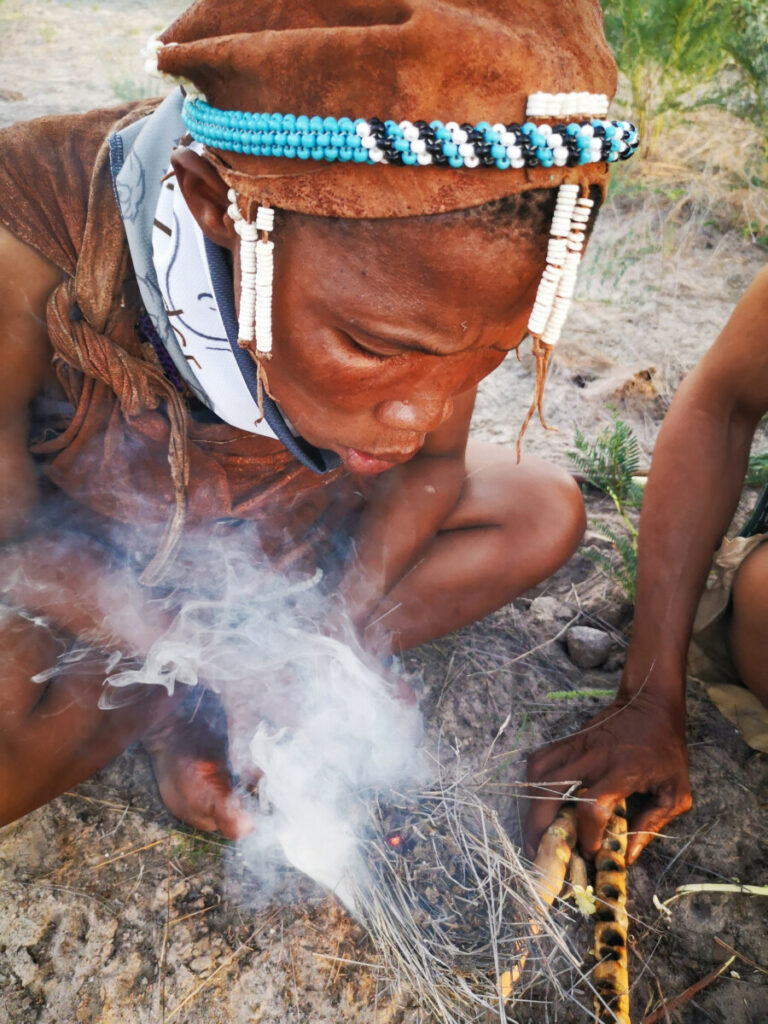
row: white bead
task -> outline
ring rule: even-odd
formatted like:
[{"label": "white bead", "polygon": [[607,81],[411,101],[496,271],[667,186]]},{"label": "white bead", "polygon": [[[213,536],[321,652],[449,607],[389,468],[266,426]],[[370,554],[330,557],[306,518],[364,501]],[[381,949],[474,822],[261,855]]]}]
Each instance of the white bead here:
[{"label": "white bead", "polygon": [[590,197],[582,196],[578,199],[577,204],[578,206],[590,209],[594,207],[595,203]]},{"label": "white bead", "polygon": [[559,186],[558,191],[558,195],[570,195],[578,197],[581,190],[581,186],[574,183],[564,183]]},{"label": "white bead", "polygon": [[507,148],[507,155],[511,162],[512,161],[522,159],[522,152],[521,148],[515,145],[508,145]]},{"label": "white bead", "polygon": [[383,161],[385,157],[385,152],[377,147],[369,148],[369,155],[373,162],[377,163]]},{"label": "white bead", "polygon": [[571,223],[569,218],[568,220],[553,220],[550,230],[550,235],[554,237],[567,237],[570,231],[570,227]]},{"label": "white bead", "polygon": [[552,149],[563,145],[563,138],[561,134],[550,130],[547,136],[547,145]]},{"label": "white bead", "polygon": [[466,167],[471,168],[476,168],[480,163],[480,159],[475,155],[470,156],[466,156],[464,159],[464,163]]},{"label": "white bead", "polygon": [[457,127],[457,129],[452,132],[452,140],[455,144],[459,146],[466,143],[468,140],[468,135],[466,131],[462,129]]},{"label": "white bead", "polygon": [[492,126],[493,130],[499,134],[500,136],[507,132],[506,124],[501,123],[497,123]]},{"label": "white bead", "polygon": [[517,137],[515,133],[508,131],[505,128],[500,134],[500,143],[507,147],[514,147],[517,141]]},{"label": "white bead", "polygon": [[563,147],[556,147],[553,151],[553,155],[555,166],[560,166],[558,167],[566,166],[568,160],[569,152],[567,148]]},{"label": "white bead", "polygon": [[403,134],[406,139],[411,142],[415,141],[419,139],[419,129],[412,124],[403,130]]},{"label": "white bead", "polygon": [[472,143],[466,142],[459,146],[458,153],[464,158],[476,155],[475,153],[475,149]]},{"label": "white bead", "polygon": [[233,188],[228,188],[227,195],[228,201],[231,203],[236,203],[237,199],[237,191]]},{"label": "white bead", "polygon": [[454,121],[450,121],[445,123],[444,127],[451,132],[458,131],[460,127],[458,123]]},{"label": "white bead", "polygon": [[538,127],[538,131],[544,136],[547,137],[552,134],[552,127],[548,124],[543,124]]},{"label": "white bead", "polygon": [[377,145],[377,141],[375,137],[371,135],[362,138],[362,146],[369,150],[375,148]]},{"label": "white bead", "polygon": [[421,139],[417,137],[417,138],[411,142],[411,151],[415,154],[421,154],[426,152],[426,144],[425,140]]},{"label": "white bead", "polygon": [[417,157],[418,164],[422,166],[426,166],[432,164],[433,158],[430,153],[420,153]]},{"label": "white bead", "polygon": [[357,125],[355,130],[358,136],[362,138],[368,137],[371,133],[372,129],[366,122],[362,122]]},{"label": "white bead", "polygon": [[520,157],[515,159],[510,158],[511,160],[511,167],[518,169],[525,167],[525,159]]},{"label": "white bead", "polygon": [[257,230],[271,232],[274,227],[274,209],[270,207],[259,206],[256,219]]},{"label": "white bead", "polygon": [[399,128],[404,132],[413,126],[412,122],[404,118],[399,124]]}]

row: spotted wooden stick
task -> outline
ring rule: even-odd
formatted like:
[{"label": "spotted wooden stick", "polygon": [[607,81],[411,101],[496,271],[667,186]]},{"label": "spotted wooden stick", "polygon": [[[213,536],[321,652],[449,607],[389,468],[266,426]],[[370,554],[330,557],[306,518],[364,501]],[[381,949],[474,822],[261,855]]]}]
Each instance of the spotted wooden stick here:
[{"label": "spotted wooden stick", "polygon": [[595,859],[596,875],[596,913],[594,954],[598,961],[593,973],[593,980],[597,994],[595,998],[595,1021],[617,1024],[631,1024],[629,1013],[629,990],[627,956],[627,941],[628,919],[626,911],[626,858],[627,835],[626,806],[623,800],[617,803],[606,826],[602,845]]}]

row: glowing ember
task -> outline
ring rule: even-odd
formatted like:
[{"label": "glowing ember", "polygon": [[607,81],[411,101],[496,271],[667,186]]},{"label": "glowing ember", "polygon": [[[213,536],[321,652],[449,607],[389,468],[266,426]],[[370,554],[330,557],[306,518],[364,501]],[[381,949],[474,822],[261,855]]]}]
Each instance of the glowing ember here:
[{"label": "glowing ember", "polygon": [[391,847],[396,848],[401,845],[403,840],[401,835],[397,833],[392,833],[386,836],[386,841]]}]

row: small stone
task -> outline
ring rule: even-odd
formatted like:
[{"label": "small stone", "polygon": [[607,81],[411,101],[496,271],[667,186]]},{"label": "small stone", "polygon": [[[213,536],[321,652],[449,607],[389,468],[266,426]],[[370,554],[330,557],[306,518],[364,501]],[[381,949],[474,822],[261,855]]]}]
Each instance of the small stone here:
[{"label": "small stone", "polygon": [[569,657],[576,666],[587,669],[598,667],[606,661],[613,645],[613,641],[610,635],[601,630],[584,626],[573,626],[566,634],[566,641]]},{"label": "small stone", "polygon": [[544,624],[557,623],[561,624],[573,618],[574,614],[570,607],[556,598],[548,596],[539,596],[531,601],[528,611],[530,616],[535,620]]}]

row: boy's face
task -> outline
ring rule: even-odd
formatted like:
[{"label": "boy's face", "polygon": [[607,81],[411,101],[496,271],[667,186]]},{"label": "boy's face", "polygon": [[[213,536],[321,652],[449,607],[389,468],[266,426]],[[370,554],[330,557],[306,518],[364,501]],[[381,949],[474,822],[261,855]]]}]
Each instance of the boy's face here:
[{"label": "boy's face", "polygon": [[275,231],[275,280],[273,306],[274,352],[266,367],[270,391],[291,423],[309,443],[338,453],[348,470],[376,474],[415,455],[428,435],[451,415],[453,398],[490,373],[523,338],[544,260],[546,237],[512,229],[489,232],[478,217],[447,224],[445,218],[340,222],[321,218],[289,217]]}]

